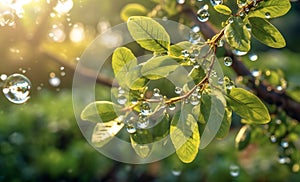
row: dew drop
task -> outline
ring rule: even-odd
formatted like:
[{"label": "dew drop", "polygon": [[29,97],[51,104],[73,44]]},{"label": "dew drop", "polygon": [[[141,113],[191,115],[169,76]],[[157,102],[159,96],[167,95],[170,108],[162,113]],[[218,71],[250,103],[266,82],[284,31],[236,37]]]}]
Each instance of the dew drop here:
[{"label": "dew drop", "polygon": [[177,0],[177,3],[180,4],[184,4],[185,2],[185,0]]},{"label": "dew drop", "polygon": [[225,43],[225,41],[221,39],[217,42],[217,46],[219,47],[223,47]]},{"label": "dew drop", "polygon": [[187,56],[188,58],[190,54],[189,54],[188,50],[183,50],[182,53],[183,56],[187,58]]},{"label": "dew drop", "polygon": [[228,21],[229,23],[233,23],[234,21],[233,17],[229,17]]},{"label": "dew drop", "polygon": [[24,103],[30,98],[29,93],[30,95],[31,84],[30,80],[26,77],[24,75],[18,74],[14,74],[6,78],[4,85],[3,86],[3,92],[5,96],[9,101],[13,103],[20,104]]},{"label": "dew drop", "polygon": [[179,170],[173,170],[171,171],[174,176],[180,176],[182,172]]},{"label": "dew drop", "polygon": [[151,104],[147,102],[143,102],[140,107],[140,111],[142,115],[147,116],[150,114],[151,114],[152,110],[151,109]]},{"label": "dew drop", "polygon": [[121,94],[125,94],[125,90],[121,87],[118,88],[118,93]]},{"label": "dew drop", "polygon": [[280,147],[287,148],[289,147],[289,145],[288,141],[284,140],[282,140],[280,144],[282,146]]},{"label": "dew drop", "polygon": [[200,102],[199,97],[198,99],[198,95],[191,95],[189,101],[190,99],[190,103],[195,106],[199,104]]},{"label": "dew drop", "polygon": [[258,55],[254,53],[250,53],[249,55],[249,59],[252,61],[257,61],[258,57]]},{"label": "dew drop", "polygon": [[132,134],[136,132],[136,129],[134,125],[126,125],[126,129],[128,133]]},{"label": "dew drop", "polygon": [[175,87],[175,93],[177,94],[181,94],[182,92],[182,88],[180,87]]},{"label": "dew drop", "polygon": [[200,68],[200,64],[197,62],[196,61],[193,65],[193,68],[197,69]]},{"label": "dew drop", "polygon": [[64,31],[64,26],[62,24],[56,25],[57,24],[53,25],[51,30],[49,31],[51,32],[47,35],[51,38],[51,40],[55,42],[59,42],[59,43],[64,41],[66,39],[66,35]]},{"label": "dew drop", "polygon": [[139,119],[137,123],[137,127],[143,129],[144,129],[148,127],[149,123],[150,122],[148,117],[141,114],[139,114]]},{"label": "dew drop", "polygon": [[210,15],[208,11],[208,5],[205,5],[197,11],[198,19],[200,22],[204,22],[208,21]]},{"label": "dew drop", "polygon": [[218,5],[223,3],[223,0],[210,0],[211,5],[214,6]]},{"label": "dew drop", "polygon": [[255,69],[251,72],[252,76],[257,77],[259,77],[261,74],[260,70],[256,69]]},{"label": "dew drop", "polygon": [[56,77],[51,77],[49,80],[49,84],[54,87],[58,87],[59,86],[61,82],[60,78],[59,78],[55,76]]},{"label": "dew drop", "polygon": [[120,94],[117,99],[117,102],[121,105],[122,105],[126,104],[127,100],[127,99],[124,95]]},{"label": "dew drop", "polygon": [[230,175],[233,177],[238,177],[240,173],[240,169],[239,166],[235,165],[230,165],[229,169],[230,171]]},{"label": "dew drop", "polygon": [[234,86],[233,82],[230,81],[230,82],[226,84],[226,88],[229,90],[230,90],[235,87]]},{"label": "dew drop", "polygon": [[223,85],[224,83],[224,78],[220,77],[219,79],[218,77],[218,83],[219,85]]},{"label": "dew drop", "polygon": [[168,105],[168,107],[170,111],[174,111],[176,108],[176,104],[172,103]]},{"label": "dew drop", "polygon": [[158,88],[154,88],[153,91],[153,95],[154,97],[158,97],[162,95],[160,95],[160,90]]},{"label": "dew drop", "polygon": [[136,98],[132,98],[130,101],[132,105],[134,105],[138,103],[138,99]]},{"label": "dew drop", "polygon": [[247,0],[237,0],[237,4],[239,8],[242,8],[247,5]]},{"label": "dew drop", "polygon": [[270,141],[273,143],[276,143],[277,141],[277,139],[275,135],[271,135],[270,137]]},{"label": "dew drop", "polygon": [[242,51],[235,49],[231,52],[235,55],[238,56],[243,56],[247,54],[247,52]]},{"label": "dew drop", "polygon": [[267,19],[271,18],[271,14],[268,12],[265,13],[265,18]]},{"label": "dew drop", "polygon": [[232,65],[233,63],[233,62],[232,58],[227,56],[228,57],[224,57],[224,65],[228,67]]}]

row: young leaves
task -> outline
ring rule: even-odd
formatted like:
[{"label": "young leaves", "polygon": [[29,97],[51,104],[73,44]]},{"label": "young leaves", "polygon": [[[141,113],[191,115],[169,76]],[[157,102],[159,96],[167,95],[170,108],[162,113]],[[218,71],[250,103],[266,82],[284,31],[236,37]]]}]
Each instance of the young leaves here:
[{"label": "young leaves", "polygon": [[93,122],[107,122],[112,120],[118,117],[117,111],[118,112],[122,111],[121,110],[121,107],[111,102],[105,101],[98,101],[91,103],[85,107],[81,114],[81,119],[83,120],[87,120]]},{"label": "young leaves", "polygon": [[124,81],[125,77],[126,79],[126,74],[137,65],[137,60],[133,53],[132,54],[131,50],[125,47],[120,47],[115,50],[112,57],[112,67],[117,80],[118,81],[120,85],[124,87],[125,82]]},{"label": "young leaves", "polygon": [[231,15],[232,13],[231,9],[227,6],[225,5],[220,4],[215,6],[214,5],[214,9],[218,12],[225,15]]},{"label": "young leaves", "polygon": [[197,123],[193,116],[190,113],[185,116],[179,112],[174,115],[171,122],[170,132],[170,136],[173,144],[176,150],[176,153],[181,161],[185,163],[189,163],[193,161],[196,157],[198,152],[198,150],[200,143],[200,137]]},{"label": "young leaves", "polygon": [[256,39],[265,44],[271,47],[276,48],[280,48],[285,47],[286,43],[284,38],[281,34],[271,23],[264,19],[256,17],[249,18],[249,20],[252,27],[252,33]]},{"label": "young leaves", "polygon": [[140,4],[135,3],[131,3],[131,4],[126,5],[122,10],[120,15],[122,20],[125,21],[127,21],[130,16],[146,16],[147,14],[147,9],[145,7]]},{"label": "young leaves", "polygon": [[261,102],[259,98],[250,92],[247,91],[241,88],[233,88],[228,95],[226,95],[228,103],[232,110],[236,112],[238,115],[247,120],[252,121],[252,123],[261,124],[265,124],[269,122],[270,120],[270,116],[268,111],[265,105]]},{"label": "young leaves", "polygon": [[290,0],[264,0],[266,1],[259,2],[257,7],[252,11],[249,12],[248,16],[251,17],[255,17],[266,18],[266,14],[271,16],[270,17],[270,18],[274,18],[279,17],[284,15],[289,11],[291,7]]},{"label": "young leaves", "polygon": [[167,77],[168,75],[174,71],[180,66],[177,62],[176,60],[169,56],[159,56],[161,57],[156,57],[149,60],[144,64],[141,70],[142,75],[147,78],[151,80],[156,80],[158,79]]},{"label": "young leaves", "polygon": [[95,147],[101,147],[108,143],[124,126],[124,125],[122,122],[115,120],[104,123],[97,123],[95,127],[94,128],[91,139],[92,144],[93,143]]},{"label": "young leaves", "polygon": [[136,16],[134,16],[129,18],[127,23],[129,31],[131,35],[136,42],[140,44],[140,46],[148,50],[159,53],[162,52],[168,52],[170,45],[170,38],[168,34],[163,27],[159,23],[152,19],[148,17]]},{"label": "young leaves", "polygon": [[224,34],[227,41],[230,45],[233,48],[243,52],[248,52],[250,49],[250,40],[251,36],[249,31],[248,31],[241,18],[239,17],[232,17],[230,18],[232,22],[226,26]]}]

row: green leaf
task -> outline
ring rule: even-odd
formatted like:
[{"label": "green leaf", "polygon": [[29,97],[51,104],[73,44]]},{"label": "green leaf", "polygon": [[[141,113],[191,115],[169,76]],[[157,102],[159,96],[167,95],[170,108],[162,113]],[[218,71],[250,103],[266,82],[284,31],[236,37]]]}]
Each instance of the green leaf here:
[{"label": "green leaf", "polygon": [[177,62],[176,59],[169,56],[161,56],[153,58],[152,58],[146,62],[145,63],[142,68],[141,71],[142,75],[147,78],[151,80],[156,80],[158,79],[167,77],[168,75],[174,71],[180,66]]},{"label": "green leaf", "polygon": [[220,127],[216,135],[217,140],[218,139],[222,139],[225,138],[228,134],[229,133],[232,119],[232,111],[228,109],[225,109],[225,111],[223,119]]},{"label": "green leaf", "polygon": [[133,134],[130,135],[131,143],[131,144],[137,155],[138,155],[142,158],[145,158],[150,155],[150,154],[152,150],[152,134],[148,131],[150,130],[137,130],[137,132]]},{"label": "green leaf", "polygon": [[154,126],[151,130],[151,132],[153,136],[153,140],[156,141],[157,141],[167,136],[169,132],[170,124],[169,126],[170,122],[169,119],[170,121],[170,119],[168,114],[164,114],[163,118],[158,120],[159,123]]},{"label": "green leaf", "polygon": [[188,50],[194,45],[191,42],[187,41],[182,41],[184,42],[180,42],[174,45],[170,46],[170,55],[172,56],[181,57],[182,55],[182,51],[184,50]]},{"label": "green leaf", "polygon": [[263,1],[258,3],[258,6],[253,9],[255,10],[251,10],[248,15],[248,17],[255,17],[266,18],[266,13],[268,13],[270,14],[270,18],[274,18],[285,15],[289,10],[290,10],[291,6],[290,0],[265,0]]},{"label": "green leaf", "polygon": [[124,126],[123,122],[116,119],[116,120],[111,121],[103,123],[97,123],[95,127],[94,128],[91,138],[91,141],[95,147],[101,147],[108,143]]},{"label": "green leaf", "polygon": [[244,125],[239,131],[235,139],[235,145],[238,150],[242,150],[246,148],[250,142],[251,136],[251,130],[250,126],[246,125]]},{"label": "green leaf", "polygon": [[196,157],[198,152],[198,150],[200,143],[200,137],[197,123],[193,116],[190,114],[185,115],[187,116],[180,115],[180,113],[176,113],[173,117],[171,122],[170,133],[171,140],[176,150],[176,153],[181,161],[185,163],[189,163],[193,161]]},{"label": "green leaf", "polygon": [[137,65],[137,60],[133,53],[132,54],[131,50],[125,47],[120,47],[115,50],[112,57],[112,67],[117,80],[120,85],[124,87],[125,84],[124,79],[125,78],[127,73]]},{"label": "green leaf", "polygon": [[250,40],[251,36],[250,33],[240,17],[231,17],[231,18],[233,22],[229,24],[225,27],[225,32],[224,32],[226,40],[230,45],[231,47],[240,51],[247,52],[250,50]]},{"label": "green leaf", "polygon": [[203,81],[202,80],[206,75],[205,71],[201,68],[203,67],[198,67],[200,68],[193,68],[190,72],[187,79],[188,80],[188,84],[189,88],[191,88],[195,86],[197,84],[201,82],[199,81]]},{"label": "green leaf", "polygon": [[252,33],[256,39],[265,44],[271,47],[276,48],[281,48],[286,46],[286,43],[284,38],[276,27],[274,27],[271,23],[266,20],[261,18],[253,17],[254,18],[249,18],[249,21],[252,27]]},{"label": "green leaf", "polygon": [[215,6],[214,5],[214,9],[218,12],[225,15],[231,15],[232,13],[231,9],[227,6],[225,5],[220,4]]},{"label": "green leaf", "polygon": [[129,88],[133,90],[139,90],[143,88],[148,82],[148,79],[144,77],[141,73],[142,65],[137,65],[126,74],[126,78],[125,76],[123,79],[126,83]]},{"label": "green leaf", "polygon": [[81,118],[82,120],[86,120],[94,122],[107,122],[112,120],[118,117],[118,112],[122,111],[121,110],[121,107],[111,102],[107,101],[97,101],[90,104],[85,107],[81,114]]},{"label": "green leaf", "polygon": [[123,21],[127,21],[130,16],[146,16],[147,14],[147,10],[143,5],[135,3],[130,3],[132,4],[127,4],[121,11],[121,15],[120,13],[121,18]]},{"label": "green leaf", "polygon": [[164,27],[154,20],[148,17],[137,16],[133,16],[128,19],[128,23],[127,23],[129,31],[135,41],[142,47],[148,50],[155,52],[168,52],[170,45],[170,38],[168,34],[165,30]]},{"label": "green leaf", "polygon": [[268,110],[264,104],[263,104],[259,98],[250,92],[245,90],[246,89],[238,88],[233,88],[228,95],[226,95],[228,103],[232,110],[236,113],[241,117],[247,120],[257,124],[264,124],[269,122],[270,120],[270,116]]}]

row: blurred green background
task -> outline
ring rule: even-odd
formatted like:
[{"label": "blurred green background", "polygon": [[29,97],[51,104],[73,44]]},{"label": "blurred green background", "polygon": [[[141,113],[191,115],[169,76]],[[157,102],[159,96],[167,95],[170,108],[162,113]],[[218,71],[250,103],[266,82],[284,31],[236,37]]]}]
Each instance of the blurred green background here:
[{"label": "blurred green background", "polygon": [[[23,2],[24,18],[14,17],[15,25],[11,26],[0,26],[0,63],[0,74],[10,75],[14,73],[22,73],[32,81],[31,96],[29,101],[22,105],[17,105],[10,102],[1,93],[0,98],[0,181],[244,181],[300,181],[300,174],[291,172],[288,167],[277,162],[277,146],[270,143],[268,137],[258,132],[251,145],[245,150],[239,153],[234,146],[234,138],[240,126],[239,122],[234,122],[230,135],[225,140],[212,142],[206,149],[201,150],[195,162],[184,166],[174,155],[164,160],[150,164],[140,165],[122,164],[107,158],[99,153],[91,146],[87,142],[81,133],[74,116],[72,105],[72,88],[73,68],[83,52],[95,37],[110,27],[121,23],[120,12],[126,3],[137,2],[132,0],[74,0],[69,12],[60,14],[58,10],[53,10],[57,2],[52,0],[45,1],[29,0]],[[300,9],[299,2],[293,2],[291,11],[285,16],[273,21],[285,37],[287,42],[287,47],[280,50],[270,49],[257,42],[253,41],[253,52],[257,53],[259,58],[256,62],[251,62],[247,56],[243,60],[252,69],[282,69],[288,82],[288,90],[295,99],[299,101],[300,74],[299,69],[300,48],[299,44],[300,39],[298,35],[300,27]],[[99,85],[97,98],[104,100],[110,97],[107,87]],[[151,1],[138,1],[150,10],[156,5]],[[58,78],[61,83],[57,85],[52,84],[48,81],[54,77]],[[0,3],[0,13],[5,12],[5,7]],[[234,76],[230,69],[224,67],[225,72]],[[218,15],[212,12],[211,16],[214,20]],[[207,0],[202,3],[210,3]]]}]

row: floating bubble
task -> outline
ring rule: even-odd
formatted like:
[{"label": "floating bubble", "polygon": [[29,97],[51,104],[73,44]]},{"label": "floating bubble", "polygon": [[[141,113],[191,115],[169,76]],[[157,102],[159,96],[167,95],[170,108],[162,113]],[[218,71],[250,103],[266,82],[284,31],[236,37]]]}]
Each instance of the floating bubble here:
[{"label": "floating bubble", "polygon": [[184,4],[185,2],[185,0],[177,0],[177,3],[180,4]]},{"label": "floating bubble", "polygon": [[214,6],[219,5],[223,3],[223,0],[210,0],[211,5]]},{"label": "floating bubble", "polygon": [[257,61],[258,57],[258,55],[254,53],[250,53],[249,55],[249,59],[252,61]]},{"label": "floating bubble", "polygon": [[210,15],[208,11],[208,5],[205,5],[197,11],[197,15],[198,19],[200,22],[204,22],[208,21]]},{"label": "floating bubble", "polygon": [[73,0],[58,0],[56,5],[53,9],[59,14],[65,14],[69,13],[69,12],[73,7]]},{"label": "floating bubble", "polygon": [[84,25],[81,23],[78,23],[74,24],[70,32],[69,37],[72,42],[77,43],[78,43],[84,40],[85,36],[85,32]]},{"label": "floating bubble", "polygon": [[232,52],[234,55],[239,56],[243,56],[247,54],[248,52],[241,51],[236,49],[235,48]]},{"label": "floating bubble", "polygon": [[49,80],[49,84],[54,87],[58,87],[59,86],[61,82],[60,78],[59,78],[55,76],[53,78],[52,76]]},{"label": "floating bubble", "polygon": [[47,35],[55,42],[59,42],[59,43],[64,41],[66,39],[66,35],[64,31],[64,26],[61,24],[55,24],[51,27],[53,28],[51,29],[49,34]]},{"label": "floating bubble", "polygon": [[228,57],[224,57],[224,65],[229,67],[230,66],[234,63],[233,62],[232,58],[227,56]]},{"label": "floating bubble", "polygon": [[271,18],[271,14],[268,12],[265,13],[265,18],[267,19]]},{"label": "floating bubble", "polygon": [[4,81],[7,79],[7,75],[5,74],[1,74],[0,77],[1,80]]},{"label": "floating bubble", "polygon": [[230,175],[233,177],[238,177],[240,173],[240,169],[239,166],[235,165],[230,165],[229,169],[230,171]]},{"label": "floating bubble", "polygon": [[23,75],[19,74],[13,74],[6,79],[4,84],[3,87],[3,92],[6,98],[11,102],[16,104],[20,104],[24,103],[30,98],[29,93],[30,95],[31,84],[30,80],[28,78]]}]

